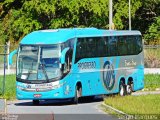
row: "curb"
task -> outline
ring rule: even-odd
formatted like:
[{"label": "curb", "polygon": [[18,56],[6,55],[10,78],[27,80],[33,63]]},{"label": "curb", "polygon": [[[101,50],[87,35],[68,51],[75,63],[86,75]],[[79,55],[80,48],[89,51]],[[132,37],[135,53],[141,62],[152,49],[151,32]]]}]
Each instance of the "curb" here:
[{"label": "curb", "polygon": [[159,89],[158,91],[143,91],[132,93],[132,96],[147,95],[153,95],[160,94],[160,93]]},{"label": "curb", "polygon": [[121,114],[127,116],[129,115],[119,110],[108,105],[106,105],[103,101],[102,106],[109,108],[110,109],[111,109],[119,114]]},{"label": "curb", "polygon": [[103,102],[101,105],[106,108],[111,110],[124,117],[121,118],[128,118],[129,116],[129,115],[119,110],[108,105],[107,105]]}]

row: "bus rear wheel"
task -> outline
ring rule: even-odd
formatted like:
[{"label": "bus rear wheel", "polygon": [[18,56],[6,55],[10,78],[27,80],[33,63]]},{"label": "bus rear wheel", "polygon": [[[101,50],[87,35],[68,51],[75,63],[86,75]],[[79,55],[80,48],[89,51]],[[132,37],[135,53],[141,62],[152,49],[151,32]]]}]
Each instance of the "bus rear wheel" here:
[{"label": "bus rear wheel", "polygon": [[119,95],[121,96],[125,96],[126,94],[126,85],[122,82],[124,81],[121,81],[119,87]]},{"label": "bus rear wheel", "polygon": [[133,90],[133,83],[129,83],[126,87],[127,94],[130,95],[132,94]]},{"label": "bus rear wheel", "polygon": [[33,100],[33,105],[39,105],[39,100]]}]

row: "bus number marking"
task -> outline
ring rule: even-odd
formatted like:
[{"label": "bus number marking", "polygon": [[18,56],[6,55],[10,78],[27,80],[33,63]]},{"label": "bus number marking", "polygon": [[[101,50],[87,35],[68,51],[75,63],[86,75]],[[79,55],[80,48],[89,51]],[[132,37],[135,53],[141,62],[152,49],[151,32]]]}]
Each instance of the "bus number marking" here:
[{"label": "bus number marking", "polygon": [[78,68],[81,69],[95,69],[96,67],[96,62],[94,61],[92,62],[88,62],[78,63]]}]

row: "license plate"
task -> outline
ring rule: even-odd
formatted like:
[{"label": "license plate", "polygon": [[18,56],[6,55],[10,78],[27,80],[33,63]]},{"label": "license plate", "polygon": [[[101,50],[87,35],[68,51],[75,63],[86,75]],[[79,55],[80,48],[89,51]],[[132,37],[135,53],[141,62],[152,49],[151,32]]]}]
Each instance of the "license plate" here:
[{"label": "license plate", "polygon": [[34,98],[39,98],[43,95],[40,94],[34,94]]}]

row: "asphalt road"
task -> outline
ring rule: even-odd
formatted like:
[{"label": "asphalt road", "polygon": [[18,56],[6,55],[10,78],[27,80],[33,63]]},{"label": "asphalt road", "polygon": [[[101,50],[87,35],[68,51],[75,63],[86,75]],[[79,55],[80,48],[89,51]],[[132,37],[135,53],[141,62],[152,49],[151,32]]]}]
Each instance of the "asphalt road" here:
[{"label": "asphalt road", "polygon": [[58,101],[54,100],[45,101],[41,101],[40,105],[36,106],[32,104],[32,101],[20,101],[8,102],[7,105],[7,111],[8,115],[7,117],[17,120],[118,120],[118,118],[114,116],[112,116],[102,111],[99,106],[102,102],[102,100],[101,98],[97,98],[91,101],[85,100],[80,101],[80,102],[78,105],[72,104],[68,101],[66,100],[62,100]]}]

